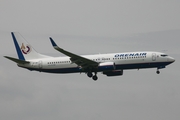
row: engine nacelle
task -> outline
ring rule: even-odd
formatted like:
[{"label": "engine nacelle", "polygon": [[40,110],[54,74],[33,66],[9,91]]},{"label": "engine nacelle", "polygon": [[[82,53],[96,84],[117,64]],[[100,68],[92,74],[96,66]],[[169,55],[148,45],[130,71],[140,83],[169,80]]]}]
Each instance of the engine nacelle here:
[{"label": "engine nacelle", "polygon": [[115,70],[115,63],[113,62],[103,62],[105,63],[100,63],[98,67],[99,72],[100,71],[104,71]]},{"label": "engine nacelle", "polygon": [[123,70],[114,70],[110,71],[105,71],[102,73],[108,76],[119,76],[123,75]]}]

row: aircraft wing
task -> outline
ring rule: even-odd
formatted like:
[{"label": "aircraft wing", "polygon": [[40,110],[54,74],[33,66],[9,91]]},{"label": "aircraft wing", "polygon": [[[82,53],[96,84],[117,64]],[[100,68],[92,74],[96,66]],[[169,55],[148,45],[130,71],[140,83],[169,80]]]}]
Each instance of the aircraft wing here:
[{"label": "aircraft wing", "polygon": [[68,56],[69,56],[71,61],[84,69],[92,69],[98,67],[99,63],[94,61],[81,56],[75,54],[67,51],[57,46],[57,45],[51,37],[50,36],[50,40],[52,44],[52,45],[54,48],[55,49],[60,52]]}]

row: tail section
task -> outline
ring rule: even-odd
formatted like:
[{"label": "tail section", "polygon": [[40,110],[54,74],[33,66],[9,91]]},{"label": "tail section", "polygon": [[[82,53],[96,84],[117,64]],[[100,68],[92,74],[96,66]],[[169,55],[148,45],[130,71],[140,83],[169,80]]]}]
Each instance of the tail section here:
[{"label": "tail section", "polygon": [[46,58],[50,56],[47,56],[40,54],[37,52],[35,50],[22,36],[18,33],[11,32],[11,33],[14,43],[18,56],[19,60],[24,60],[22,61],[28,60],[35,59]]},{"label": "tail section", "polygon": [[4,56],[4,57],[17,63],[18,64],[26,64],[30,63],[30,62],[18,59],[12,57],[6,56]]}]

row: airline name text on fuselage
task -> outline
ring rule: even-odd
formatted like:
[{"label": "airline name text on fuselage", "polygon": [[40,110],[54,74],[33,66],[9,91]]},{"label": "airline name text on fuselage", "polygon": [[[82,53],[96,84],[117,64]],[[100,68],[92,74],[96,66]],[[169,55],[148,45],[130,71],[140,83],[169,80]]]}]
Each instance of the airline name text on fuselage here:
[{"label": "airline name text on fuselage", "polygon": [[117,54],[113,57],[131,57],[142,56],[146,56],[147,53],[143,52],[145,53],[129,53],[121,54]]}]

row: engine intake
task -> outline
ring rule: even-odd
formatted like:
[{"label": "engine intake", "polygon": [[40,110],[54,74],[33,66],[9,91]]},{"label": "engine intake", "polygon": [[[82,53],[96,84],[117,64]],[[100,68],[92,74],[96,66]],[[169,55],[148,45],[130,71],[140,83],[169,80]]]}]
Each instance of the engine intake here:
[{"label": "engine intake", "polygon": [[103,62],[105,63],[100,63],[98,67],[99,72],[100,71],[104,71],[115,70],[115,63],[113,62]]}]

